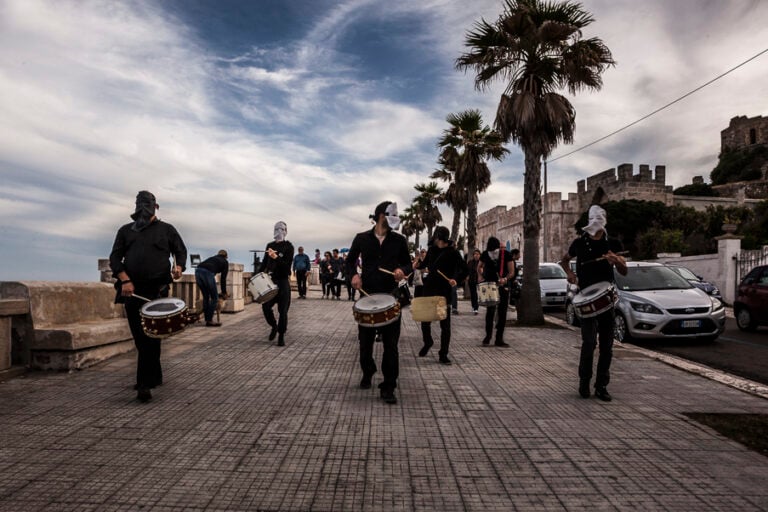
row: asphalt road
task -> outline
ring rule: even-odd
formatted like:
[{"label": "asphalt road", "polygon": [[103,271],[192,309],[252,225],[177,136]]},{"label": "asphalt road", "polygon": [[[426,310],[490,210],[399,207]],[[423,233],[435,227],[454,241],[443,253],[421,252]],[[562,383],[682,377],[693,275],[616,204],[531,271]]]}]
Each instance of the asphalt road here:
[{"label": "asphalt road", "polygon": [[[734,319],[729,317],[726,321],[726,329],[716,341],[707,343],[695,341],[661,339],[657,340],[632,340],[630,343],[652,350],[677,356],[718,369],[725,371],[731,374],[750,379],[768,385],[768,327],[761,327],[753,332],[744,332],[739,330]],[[564,320],[565,316],[564,310],[545,310],[545,313]]]}]

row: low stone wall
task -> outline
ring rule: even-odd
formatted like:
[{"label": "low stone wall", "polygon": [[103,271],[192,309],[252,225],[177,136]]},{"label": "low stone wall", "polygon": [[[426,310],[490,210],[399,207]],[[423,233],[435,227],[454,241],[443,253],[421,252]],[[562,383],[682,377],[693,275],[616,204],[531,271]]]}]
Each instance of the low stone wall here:
[{"label": "low stone wall", "polygon": [[114,287],[107,283],[26,281],[22,282],[0,282],[0,299],[21,301],[28,303],[28,312],[12,320],[11,329],[15,344],[12,355],[14,364],[23,364],[35,369],[71,370],[87,367],[110,357],[133,350],[133,342],[122,306],[114,304],[115,292]]}]

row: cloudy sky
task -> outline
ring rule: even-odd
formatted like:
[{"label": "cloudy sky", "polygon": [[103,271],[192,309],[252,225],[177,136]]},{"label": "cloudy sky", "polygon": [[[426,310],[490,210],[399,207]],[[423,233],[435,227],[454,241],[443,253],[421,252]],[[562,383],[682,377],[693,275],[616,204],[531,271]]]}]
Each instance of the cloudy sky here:
[{"label": "cloudy sky", "polygon": [[[137,190],[154,191],[160,205],[159,217],[177,226],[191,252],[209,256],[221,247],[229,250],[232,261],[251,262],[250,249],[262,249],[271,238],[274,221],[286,220],[291,241],[310,250],[348,246],[354,233],[369,228],[367,217],[376,203],[388,198],[405,207],[415,195],[412,187],[436,168],[437,144],[448,114],[475,107],[492,123],[502,84],[483,94],[474,90],[472,76],[454,70],[454,60],[464,51],[463,39],[475,19],[496,20],[502,0],[92,0],[0,0],[0,279],[98,280],[97,259],[108,256],[117,228],[130,220]],[[597,18],[584,35],[603,38],[618,64],[606,72],[602,91],[572,98],[578,114],[575,146],[558,148],[552,158],[592,141],[664,105],[768,47],[768,0],[587,0],[582,3]],[[768,53],[698,93],[615,137],[549,165],[549,191],[575,192],[577,180],[625,162],[667,166],[667,184],[681,187],[697,175],[708,177],[719,152],[719,133],[734,115],[768,115]],[[481,198],[480,209],[522,203],[522,155],[511,145],[511,154],[502,163],[492,163],[493,185]]]}]

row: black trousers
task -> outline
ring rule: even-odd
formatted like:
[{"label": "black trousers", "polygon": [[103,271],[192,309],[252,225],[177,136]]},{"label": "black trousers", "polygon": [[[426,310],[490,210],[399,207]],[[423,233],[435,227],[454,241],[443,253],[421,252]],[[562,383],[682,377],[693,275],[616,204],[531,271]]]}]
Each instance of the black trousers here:
[{"label": "black trousers", "polygon": [[398,347],[401,324],[401,317],[394,322],[378,328],[359,326],[360,364],[364,375],[371,376],[378,370],[373,356],[375,336],[378,331],[382,336],[383,351],[381,367],[384,379],[379,385],[380,389],[393,390],[397,387],[397,379],[399,375],[399,352]]},{"label": "black trousers", "polygon": [[470,291],[471,306],[473,311],[477,311],[479,306],[477,287],[477,282],[470,282],[468,286]]},{"label": "black trousers", "polygon": [[322,287],[323,296],[330,295],[331,291],[331,278],[330,274],[321,274],[320,278]]},{"label": "black trousers", "polygon": [[[277,328],[279,334],[283,334],[287,331],[288,313],[291,301],[291,296],[290,283],[288,277],[274,281],[280,292],[272,299],[262,304],[262,310],[265,318],[270,327]],[[276,304],[278,309],[279,320],[276,320],[273,309]]]},{"label": "black trousers", "polygon": [[[160,360],[161,350],[161,339],[147,336],[142,329],[140,309],[146,302],[135,297],[126,298],[125,311],[137,351],[136,387],[140,389],[150,389],[162,384],[163,378]],[[151,300],[168,296],[168,287],[163,285],[144,285],[134,281],[135,293]]]},{"label": "black trousers", "polygon": [[581,319],[581,328],[582,342],[579,366],[579,379],[589,381],[592,375],[594,351],[599,339],[599,352],[595,384],[596,388],[607,386],[610,380],[610,367],[612,359],[612,354],[614,326],[614,310],[610,309],[594,317]]},{"label": "black trousers", "polygon": [[[451,332],[451,307],[447,306],[447,314],[445,319],[440,321],[439,323],[441,331],[440,340],[440,345],[439,356],[447,356],[449,351]],[[422,336],[424,344],[428,344],[428,341],[432,341],[431,326],[431,322],[422,322],[421,324]]]},{"label": "black trousers", "polygon": [[485,326],[486,335],[489,339],[493,334],[494,317],[497,316],[496,325],[496,335],[495,342],[499,343],[503,342],[503,336],[506,324],[506,320],[509,301],[509,293],[507,289],[502,287],[498,287],[500,303],[496,306],[488,306],[486,311]]},{"label": "black trousers", "polygon": [[341,291],[341,287],[342,281],[338,280],[339,279],[332,278],[329,284],[329,293],[334,296],[336,297],[340,297]]},{"label": "black trousers", "polygon": [[299,297],[305,297],[307,292],[307,270],[296,270],[295,272]]}]

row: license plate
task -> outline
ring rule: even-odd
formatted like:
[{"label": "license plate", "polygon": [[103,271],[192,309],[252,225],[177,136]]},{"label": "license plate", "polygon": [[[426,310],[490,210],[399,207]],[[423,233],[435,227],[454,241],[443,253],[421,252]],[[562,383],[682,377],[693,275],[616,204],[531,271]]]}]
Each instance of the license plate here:
[{"label": "license plate", "polygon": [[685,320],[681,322],[682,324],[682,328],[697,328],[701,326],[701,321],[699,320]]}]

